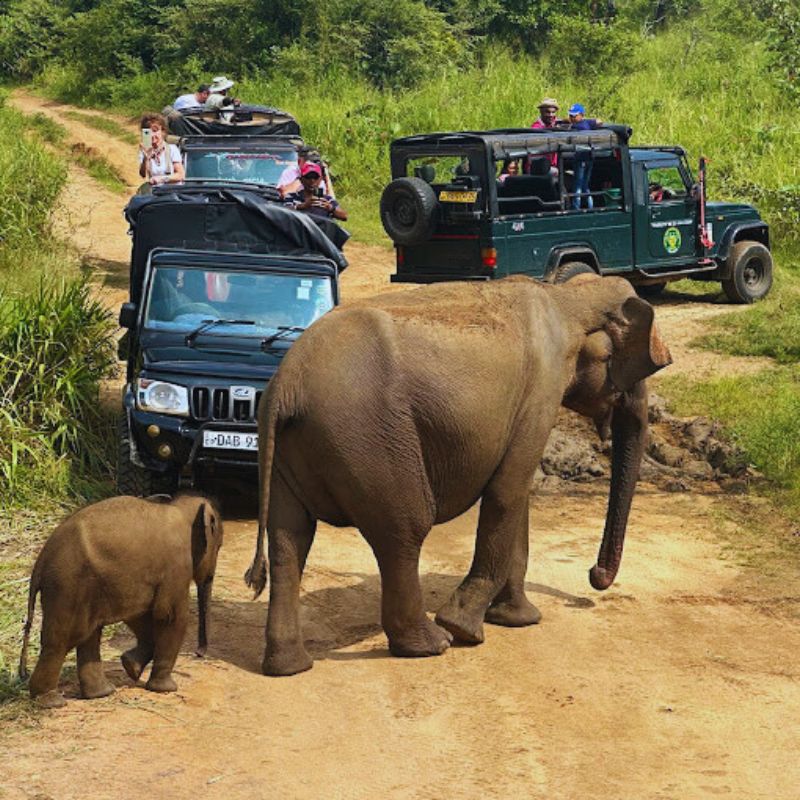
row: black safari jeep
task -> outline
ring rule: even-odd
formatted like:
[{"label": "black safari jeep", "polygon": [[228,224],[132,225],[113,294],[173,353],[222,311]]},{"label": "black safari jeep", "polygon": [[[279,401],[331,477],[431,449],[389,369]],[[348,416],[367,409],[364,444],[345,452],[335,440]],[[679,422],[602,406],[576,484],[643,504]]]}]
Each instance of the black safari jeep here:
[{"label": "black safari jeep", "polygon": [[[657,294],[667,282],[686,277],[720,281],[730,301],[747,304],[767,295],[773,281],[768,226],[751,205],[705,201],[705,163],[702,158],[696,180],[680,147],[630,147],[631,129],[607,124],[596,130],[518,129],[416,135],[396,140],[391,145],[392,182],[386,186],[381,199],[381,220],[396,249],[396,273],[391,280],[420,283],[459,279],[488,279],[519,273],[560,283],[581,272],[624,275],[645,294]],[[588,193],[576,191],[575,174],[589,169]]]},{"label": "black safari jeep", "polygon": [[150,196],[135,196],[125,208],[133,236],[129,301],[122,306],[119,323],[129,331],[119,354],[128,361],[119,434],[118,485],[119,493],[141,495],[173,491],[179,484],[191,484],[201,472],[255,470],[257,442],[255,415],[260,394],[296,336],[338,302],[338,273],[348,265],[340,249],[348,235],[333,223],[296,212],[275,202],[275,190],[231,189],[223,187],[170,185],[155,188]]},{"label": "black safari jeep", "polygon": [[278,109],[259,106],[240,106],[213,110],[197,107],[176,111],[170,107],[164,109],[171,137],[176,138],[184,159],[186,181],[190,183],[205,182],[277,186],[284,170],[296,164],[298,151],[304,144],[297,121],[289,114]]}]

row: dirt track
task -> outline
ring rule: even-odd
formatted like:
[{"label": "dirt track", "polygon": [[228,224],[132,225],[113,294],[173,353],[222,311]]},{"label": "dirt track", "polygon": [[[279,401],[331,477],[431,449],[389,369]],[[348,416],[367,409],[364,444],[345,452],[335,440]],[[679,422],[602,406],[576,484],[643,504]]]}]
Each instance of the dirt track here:
[{"label": "dirt track", "polygon": [[[128,682],[116,657],[129,641],[120,633],[105,646],[108,670],[120,691],[104,701],[70,702],[64,710],[42,715],[34,730],[9,731],[0,741],[0,797],[105,798],[135,792],[155,797],[284,798],[541,798],[551,800],[730,797],[787,800],[799,797],[796,736],[800,705],[798,669],[800,592],[774,569],[771,577],[758,576],[723,558],[722,541],[748,534],[725,519],[732,498],[717,492],[668,494],[644,485],[635,498],[620,578],[605,594],[591,590],[586,576],[599,544],[605,507],[605,486],[564,486],[534,500],[528,592],[545,616],[539,627],[515,630],[490,627],[483,646],[451,648],[443,657],[415,661],[390,658],[379,625],[379,585],[372,553],[356,531],[320,526],[303,583],[304,632],[316,661],[312,671],[289,679],[267,679],[260,674],[266,602],[251,602],[240,578],[251,557],[256,528],[250,515],[228,521],[216,585],[209,657],[200,661],[191,655],[193,632],[178,663],[178,694],[157,697]],[[88,222],[72,207],[80,247],[106,270],[113,302],[122,286],[129,243],[119,222],[121,202],[75,170],[71,188],[92,212]],[[433,531],[423,550],[422,576],[428,610],[434,611],[469,568],[476,518],[476,509]],[[680,369],[697,374],[753,368],[751,360],[730,360],[693,351],[687,345],[708,317],[730,309],[712,302],[687,302],[673,295],[659,306],[658,319]],[[347,299],[384,289],[392,263],[387,250],[353,245],[342,285]],[[61,118],[61,122],[113,160],[117,153],[97,131]],[[26,110],[58,114],[58,108],[18,93],[13,101]],[[73,673],[64,686],[68,695],[76,693]],[[105,221],[115,220],[114,242]]]}]

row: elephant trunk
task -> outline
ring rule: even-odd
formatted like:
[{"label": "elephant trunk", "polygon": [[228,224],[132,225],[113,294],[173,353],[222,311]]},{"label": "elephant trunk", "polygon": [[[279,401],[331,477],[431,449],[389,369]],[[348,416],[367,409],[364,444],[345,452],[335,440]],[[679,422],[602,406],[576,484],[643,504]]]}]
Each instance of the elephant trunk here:
[{"label": "elephant trunk", "polygon": [[592,587],[598,590],[604,590],[610,587],[615,580],[621,560],[628,517],[637,481],[648,432],[647,397],[645,381],[639,381],[630,391],[623,394],[619,403],[614,409],[612,420],[612,472],[608,507],[603,538],[596,565],[590,570],[589,577]]},{"label": "elephant trunk", "polygon": [[198,606],[198,645],[196,651],[196,655],[201,657],[206,654],[208,643],[209,617],[210,602],[213,583],[213,577],[209,577],[197,586]]}]

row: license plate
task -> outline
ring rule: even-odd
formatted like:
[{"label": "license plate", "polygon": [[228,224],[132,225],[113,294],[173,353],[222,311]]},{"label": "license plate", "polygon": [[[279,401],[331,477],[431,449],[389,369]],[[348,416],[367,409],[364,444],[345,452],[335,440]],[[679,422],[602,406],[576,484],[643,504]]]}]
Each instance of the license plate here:
[{"label": "license plate", "polygon": [[222,449],[230,449],[250,451],[257,451],[258,447],[258,433],[248,433],[225,431],[203,430],[203,445],[205,448]]},{"label": "license plate", "polygon": [[440,202],[444,202],[467,203],[471,204],[476,202],[477,198],[477,191],[450,191],[444,190],[440,192],[439,197]]}]

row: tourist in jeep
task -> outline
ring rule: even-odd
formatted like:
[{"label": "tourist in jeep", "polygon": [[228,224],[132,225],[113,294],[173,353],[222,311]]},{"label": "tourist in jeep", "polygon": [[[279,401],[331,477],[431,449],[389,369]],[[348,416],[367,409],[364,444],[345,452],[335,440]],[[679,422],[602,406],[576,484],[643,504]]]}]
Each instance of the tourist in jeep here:
[{"label": "tourist in jeep", "polygon": [[174,110],[179,110],[187,108],[203,107],[205,104],[210,94],[210,86],[204,83],[199,86],[197,92],[184,94],[176,98],[172,105]]},{"label": "tourist in jeep", "polygon": [[322,169],[321,165],[308,160],[301,169],[300,179],[302,186],[301,190],[287,195],[284,199],[286,203],[291,205],[296,209],[318,216],[332,218],[343,221],[347,219],[348,215],[331,195],[325,193],[321,185],[322,181]]},{"label": "tourist in jeep", "polygon": [[175,145],[166,143],[165,136],[167,127],[165,118],[161,114],[153,113],[143,115],[140,125],[142,133],[142,139],[139,149],[139,174],[151,185],[180,182],[184,180],[184,171],[182,159],[179,148]]},{"label": "tourist in jeep", "polygon": [[313,162],[320,166],[322,173],[322,179],[320,185],[324,194],[328,194],[335,199],[335,194],[326,165],[322,160],[319,152],[314,148],[305,145],[297,150],[297,162],[284,169],[279,178],[277,187],[282,197],[286,197],[290,194],[302,191],[301,172],[306,163]]},{"label": "tourist in jeep", "polygon": [[[593,209],[593,200],[590,190],[590,181],[593,163],[592,152],[577,152],[574,159],[574,188],[573,209],[581,209],[582,194],[586,194],[586,208]],[[602,123],[601,119],[585,118],[585,107],[579,103],[575,103],[568,109],[570,128],[574,130],[596,130]]]},{"label": "tourist in jeep", "polygon": [[240,99],[229,97],[229,91],[236,83],[225,76],[215,76],[209,90],[209,95],[205,102],[206,109],[220,109],[224,106],[232,104],[236,106],[240,105]]}]

